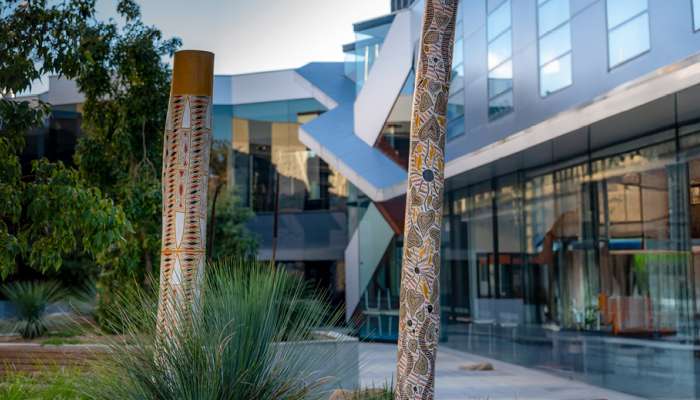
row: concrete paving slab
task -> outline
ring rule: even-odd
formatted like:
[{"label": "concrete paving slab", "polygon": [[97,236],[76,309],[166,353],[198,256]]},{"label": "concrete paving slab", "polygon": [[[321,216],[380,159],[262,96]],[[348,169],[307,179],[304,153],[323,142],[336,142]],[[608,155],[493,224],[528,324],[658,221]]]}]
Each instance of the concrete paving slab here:
[{"label": "concrete paving slab", "polygon": [[[641,400],[641,398],[601,388],[581,382],[568,379],[548,373],[463,352],[441,346],[438,353],[436,377],[436,400]],[[361,384],[366,387],[381,387],[392,382],[395,374],[396,348],[395,344],[360,343],[360,376]],[[492,363],[494,371],[467,371],[460,369],[461,366],[484,362]]]}]

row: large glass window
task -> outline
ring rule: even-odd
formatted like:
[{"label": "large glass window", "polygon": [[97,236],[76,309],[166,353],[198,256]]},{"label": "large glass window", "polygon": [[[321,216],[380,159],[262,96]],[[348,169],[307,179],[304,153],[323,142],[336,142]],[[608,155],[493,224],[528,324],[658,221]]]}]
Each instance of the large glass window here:
[{"label": "large glass window", "polygon": [[[444,250],[448,309],[446,337],[448,345],[531,367],[541,367],[572,374],[594,384],[648,398],[696,398],[699,391],[697,349],[700,311],[700,123],[687,110],[699,87],[676,96],[678,128],[650,132],[635,139],[605,147],[585,148],[597,135],[637,127],[611,119],[590,125],[588,142],[584,137],[580,155],[555,164],[515,172],[448,192],[451,209],[445,231],[449,242]],[[448,187],[458,186],[460,181],[474,176],[467,173],[448,182]],[[633,120],[643,108],[627,114]]]},{"label": "large glass window", "polygon": [[512,67],[512,33],[511,0],[505,0],[499,4],[493,0],[486,3],[490,11],[487,17],[487,28],[488,50],[487,58],[488,72],[488,95],[489,101],[488,114],[490,119],[495,119],[513,110],[512,82],[513,78]]},{"label": "large glass window", "polygon": [[570,14],[570,0],[538,0],[538,25],[539,47],[540,93],[543,97],[572,84],[571,47]]},{"label": "large glass window", "polygon": [[609,67],[613,68],[649,50],[650,46],[649,18],[648,9],[648,0],[607,0],[607,21],[608,37]]},{"label": "large glass window", "polygon": [[700,30],[700,0],[692,0],[693,22],[694,30]]},{"label": "large glass window", "polygon": [[[356,92],[360,91],[369,75],[375,61],[379,55],[382,44],[390,28],[394,16],[387,16],[356,24],[354,25],[355,33],[355,42],[346,46],[347,50],[346,55],[346,74],[355,72],[354,80],[356,84]],[[347,63],[355,63],[351,66]]]},{"label": "large glass window", "polygon": [[247,104],[234,107],[232,122],[232,143],[233,157],[231,176],[237,192],[245,206],[249,206],[256,212],[266,212],[273,211],[276,197],[279,197],[279,211],[291,211],[340,209],[344,207],[347,194],[347,181],[312,151],[306,148],[298,139],[299,126],[315,118],[324,108],[313,99],[300,100]]},{"label": "large glass window", "polygon": [[411,110],[415,81],[415,73],[411,71],[389,114],[381,132],[376,146],[385,154],[398,164],[407,169],[408,165],[410,138],[410,122]]},{"label": "large glass window", "polygon": [[448,119],[446,140],[449,140],[464,133],[465,128],[464,117],[464,58],[463,49],[464,45],[463,38],[463,23],[461,1],[458,6],[456,21],[453,57],[451,73],[450,95],[448,100],[447,119]]},{"label": "large glass window", "polygon": [[521,208],[522,192],[516,174],[498,180],[496,193],[497,229],[498,254],[497,259],[497,297],[511,299],[521,299],[511,305],[511,312],[520,311],[522,307],[523,287],[523,267],[522,244],[523,225]]}]

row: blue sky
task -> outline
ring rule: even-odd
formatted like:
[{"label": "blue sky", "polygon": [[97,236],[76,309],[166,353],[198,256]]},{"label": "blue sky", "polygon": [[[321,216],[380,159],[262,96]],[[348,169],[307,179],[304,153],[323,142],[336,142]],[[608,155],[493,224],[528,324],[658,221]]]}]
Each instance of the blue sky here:
[{"label": "blue sky", "polygon": [[[220,74],[232,74],[298,67],[310,61],[339,61],[343,59],[341,45],[354,40],[352,23],[389,13],[389,0],[138,0],[145,22],[161,29],[166,37],[177,36],[183,40],[183,49],[200,49],[215,52],[215,73]],[[115,16],[116,0],[97,0],[98,17],[106,19]],[[40,83],[31,90],[36,93],[45,90]]]}]

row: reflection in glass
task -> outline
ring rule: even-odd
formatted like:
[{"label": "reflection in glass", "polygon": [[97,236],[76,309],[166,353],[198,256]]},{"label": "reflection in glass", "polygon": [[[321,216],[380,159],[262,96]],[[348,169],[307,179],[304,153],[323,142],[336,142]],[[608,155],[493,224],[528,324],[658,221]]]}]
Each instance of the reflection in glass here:
[{"label": "reflection in glass", "polygon": [[493,69],[511,57],[512,53],[511,31],[508,31],[489,44],[488,49],[488,66],[489,70]]},{"label": "reflection in glass", "polygon": [[552,60],[570,51],[571,49],[571,39],[570,24],[568,23],[547,34],[540,39],[539,49],[540,65],[546,64]]},{"label": "reflection in glass", "polygon": [[496,118],[512,110],[513,106],[512,85],[512,48],[511,9],[510,0],[507,0],[487,16],[488,46],[487,56],[488,74],[488,93],[489,103],[488,114],[490,119]]},{"label": "reflection in glass", "polygon": [[513,94],[512,90],[511,90],[493,99],[489,100],[489,117],[493,119],[508,113],[513,110]]},{"label": "reflection in glass", "polygon": [[463,63],[463,40],[461,36],[461,34],[459,37],[458,35],[454,45],[452,65],[453,69],[457,66]]},{"label": "reflection in glass", "polygon": [[607,19],[608,29],[611,29],[617,26],[635,16],[647,10],[648,6],[648,0],[607,0]]},{"label": "reflection in glass", "polygon": [[234,106],[232,124],[232,169],[230,173],[236,192],[241,198],[243,204],[249,206],[256,212],[268,212],[274,210],[277,182],[279,176],[279,207],[280,211],[331,210],[344,209],[347,192],[347,183],[341,175],[331,168],[317,155],[305,147],[298,139],[299,126],[318,116],[322,109],[321,105],[312,100],[293,100],[291,101],[250,104]]},{"label": "reflection in glass", "polygon": [[700,30],[700,0],[693,0],[692,2],[693,16],[694,30]]},{"label": "reflection in glass", "polygon": [[408,168],[408,162],[410,138],[410,121],[412,102],[415,80],[415,74],[412,70],[408,76],[386,120],[381,132],[376,146],[385,154],[395,162],[404,168]]},{"label": "reflection in glass", "polygon": [[513,77],[512,68],[512,62],[508,61],[490,72],[488,79],[489,98],[492,98],[512,88],[512,81]]},{"label": "reflection in glass", "polygon": [[546,2],[540,2],[538,9],[539,23],[539,38],[540,94],[544,97],[556,91],[572,84],[571,45],[571,37],[569,0],[550,0]]},{"label": "reflection in glass", "polygon": [[541,96],[545,97],[554,92],[560,89],[568,86],[572,84],[571,52],[558,59],[556,59],[545,65],[540,68],[540,84]]},{"label": "reflection in glass", "polygon": [[[676,230],[672,221],[678,219],[681,209],[670,205],[674,198],[670,188],[679,186],[684,176],[674,164],[674,142],[668,142],[624,154],[595,161],[593,165],[598,192],[598,200],[601,206],[599,219],[601,291],[599,297],[599,305],[602,318],[601,325],[610,329],[616,334],[635,332],[653,332],[663,335],[675,335],[681,333],[689,324],[690,313],[687,298],[689,291],[687,280],[690,257],[683,244],[685,235]],[[626,312],[620,313],[622,307]]]},{"label": "reflection in glass", "polygon": [[[608,28],[609,64],[611,68],[616,66],[624,62],[649,50],[650,48],[649,17],[648,12],[643,12],[632,19],[617,25],[608,24]],[[612,7],[619,7],[620,0],[616,1],[608,1],[608,10]],[[646,1],[639,2],[633,1],[635,5],[643,4],[646,5]],[[616,21],[620,18],[615,18]]]},{"label": "reflection in glass", "polygon": [[497,297],[504,299],[519,299],[514,302],[509,302],[510,312],[517,314],[518,318],[512,318],[510,322],[515,323],[519,320],[519,315],[522,310],[523,286],[523,268],[522,245],[523,223],[521,209],[522,194],[515,174],[504,178],[498,179],[496,195],[498,256],[497,261]]},{"label": "reflection in glass", "polygon": [[546,0],[546,2],[540,0],[538,10],[538,34],[541,36],[555,28],[568,20],[570,15],[569,0]]},{"label": "reflection in glass", "polygon": [[447,112],[448,125],[447,128],[447,140],[451,139],[465,132],[464,107],[464,103],[465,97],[464,90],[459,90],[459,91],[451,95],[448,101]]},{"label": "reflection in glass", "polygon": [[446,139],[449,140],[464,133],[465,129],[464,110],[464,102],[465,98],[464,85],[464,60],[463,49],[464,45],[462,27],[462,1],[458,5],[456,21],[456,25],[450,88],[450,96],[448,100],[447,115],[447,128]]},{"label": "reflection in glass", "polygon": [[499,7],[489,14],[487,21],[487,29],[488,41],[491,41],[505,31],[511,27],[511,0],[506,0]]},{"label": "reflection in glass", "polygon": [[446,138],[448,140],[459,136],[465,132],[465,123],[464,116],[461,116],[453,120],[448,123]]},{"label": "reflection in glass", "polygon": [[[697,126],[680,127],[680,138],[671,130],[583,155],[559,164],[492,178],[482,183],[454,189],[448,193],[452,216],[445,230],[450,242],[444,252],[446,271],[469,291],[461,291],[452,284],[446,297],[446,340],[450,346],[531,367],[544,368],[577,376],[588,382],[648,398],[696,398],[699,389],[697,375],[698,311],[700,307],[700,134]],[[470,272],[466,278],[457,274],[465,269]]]},{"label": "reflection in glass", "polygon": [[464,95],[463,91],[460,91],[451,96],[448,101],[447,114],[447,118],[449,122],[464,115]]}]

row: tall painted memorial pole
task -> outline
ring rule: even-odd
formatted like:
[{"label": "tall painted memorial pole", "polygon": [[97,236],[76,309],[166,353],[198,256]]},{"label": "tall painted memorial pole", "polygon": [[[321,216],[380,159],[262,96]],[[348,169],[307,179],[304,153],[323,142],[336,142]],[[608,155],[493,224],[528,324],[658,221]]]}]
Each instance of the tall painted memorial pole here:
[{"label": "tall painted memorial pole", "polygon": [[444,186],[444,152],[446,128],[446,111],[448,102],[453,44],[457,6],[457,0],[425,0],[425,7],[412,110],[409,165],[401,281],[397,372],[395,392],[395,399],[434,399],[435,363],[440,324],[439,305],[439,278],[441,229]]},{"label": "tall painted memorial pole", "polygon": [[177,322],[175,316],[182,315],[183,307],[192,308],[199,294],[200,285],[204,275],[206,240],[207,195],[211,143],[213,75],[214,54],[202,51],[186,50],[175,53],[170,96],[163,145],[162,202],[162,239],[159,299],[157,322],[157,332],[166,338]]}]

